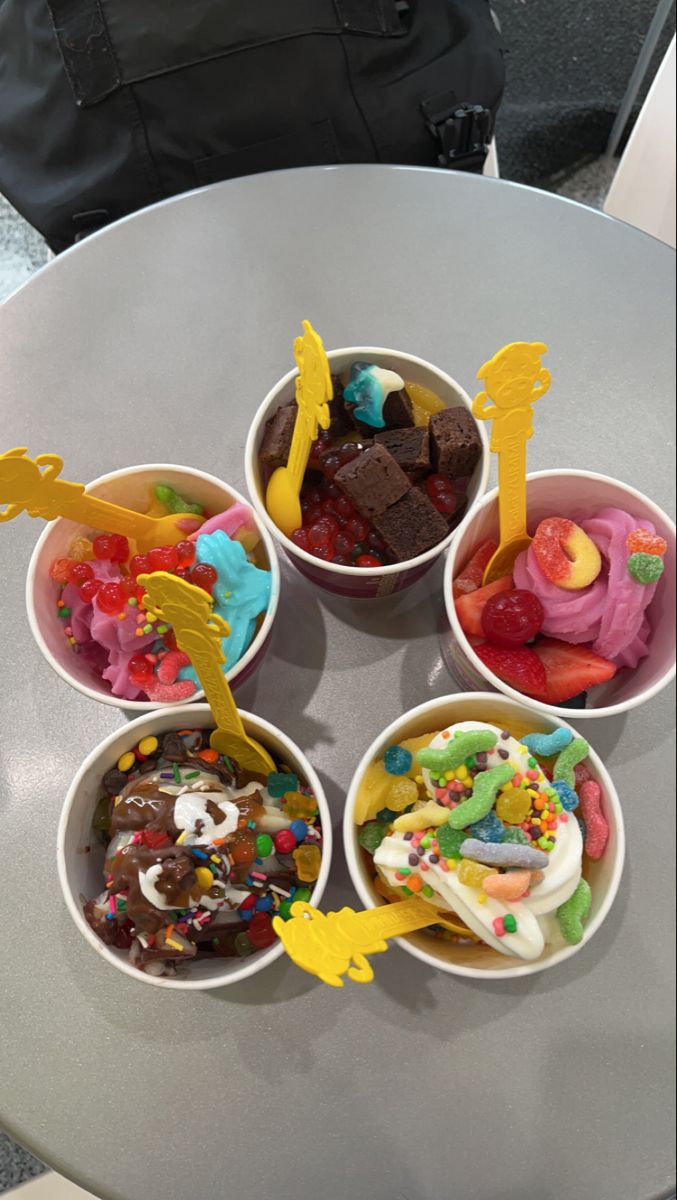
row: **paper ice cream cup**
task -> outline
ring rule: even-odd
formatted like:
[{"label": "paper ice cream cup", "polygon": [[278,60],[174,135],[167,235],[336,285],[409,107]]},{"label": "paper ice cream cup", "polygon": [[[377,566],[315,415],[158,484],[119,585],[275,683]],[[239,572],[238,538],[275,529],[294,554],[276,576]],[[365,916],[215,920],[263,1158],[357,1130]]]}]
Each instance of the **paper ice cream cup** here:
[{"label": "paper ice cream cup", "polygon": [[[103,868],[105,848],[95,837],[92,824],[103,775],[116,764],[120,756],[138,744],[141,739],[153,735],[159,737],[170,730],[185,728],[213,729],[214,719],[207,704],[191,704],[143,715],[126,724],[99,744],[84,761],[71,784],[62,809],[57,836],[57,860],[59,880],[66,905],[80,933],[101,959],[135,980],[160,988],[179,990],[205,990],[234,984],[258,973],[283,955],[284,949],[280,941],[246,959],[234,958],[202,959],[188,964],[186,978],[166,978],[149,975],[129,962],[126,951],[107,946],[98,938],[84,917],[83,899],[98,895],[103,889]],[[329,876],[332,848],[332,829],[330,812],[322,785],[314,769],[300,748],[277,727],[257,716],[240,711],[246,732],[267,748],[276,759],[284,762],[310,785],[316,798],[321,820],[323,843],[320,873],[312,889],[311,904],[319,905]]]},{"label": "paper ice cream cup", "polygon": [[609,682],[590,690],[585,710],[550,705],[519,693],[488,669],[473,650],[458,620],[452,594],[452,583],[478,545],[487,538],[498,539],[498,492],[495,488],[483,498],[461,524],[447,557],[443,582],[444,598],[449,627],[441,636],[442,653],[449,671],[465,687],[471,689],[495,689],[533,709],[578,721],[615,715],[647,702],[660,692],[675,677],[675,525],[661,509],[635,488],[603,475],[577,470],[553,470],[530,474],[527,478],[528,531],[533,534],[540,521],[548,516],[579,517],[582,512],[591,514],[605,507],[624,509],[639,521],[649,520],[668,544],[664,571],[648,612],[652,630],[648,654],[634,670],[623,669]]},{"label": "paper ice cream cup", "polygon": [[[58,584],[50,576],[49,571],[54,559],[68,556],[68,549],[75,535],[89,533],[92,528],[60,517],[47,524],[37,542],[29,563],[26,587],[26,602],[29,624],[36,642],[48,663],[62,679],[91,699],[128,711],[144,712],[163,707],[176,707],[146,700],[127,700],[113,695],[107,681],[98,677],[73,650],[64,634],[64,623],[57,615]],[[253,507],[239,492],[215,477],[193,468],[164,464],[154,464],[125,468],[100,477],[87,486],[88,493],[140,511],[148,507],[150,486],[161,482],[169,485],[190,502],[202,504],[210,514],[217,514],[238,503]],[[259,620],[255,635],[248,649],[226,674],[233,690],[257,669],[268,647],[279,600],[280,574],[274,542],[255,512],[253,516],[261,539],[256,551],[257,565],[271,572],[271,594],[268,609]],[[192,699],[196,701],[204,699],[204,692],[198,689]]]},{"label": "paper ice cream cup", "polygon": [[[623,869],[625,850],[624,826],[619,798],[610,776],[596,752],[591,747],[585,761],[592,777],[600,784],[604,798],[602,808],[611,830],[604,856],[597,862],[586,861],[585,875],[592,889],[592,907],[579,945],[547,946],[538,960],[527,962],[506,956],[486,945],[463,945],[434,937],[422,930],[394,940],[404,951],[430,966],[450,974],[483,980],[517,978],[538,973],[567,961],[589,944],[608,915],[617,893]],[[359,764],[349,789],[344,816],[344,847],[352,882],[363,904],[370,909],[388,903],[375,889],[371,863],[357,841],[359,828],[354,821],[355,805],[365,772],[374,761],[381,759],[386,748],[405,739],[439,731],[461,721],[478,719],[509,730],[518,738],[534,731],[548,733],[565,726],[578,736],[572,726],[555,716],[536,713],[521,702],[493,693],[474,692],[433,699],[409,711],[395,721],[372,743]]]},{"label": "paper ice cream cup", "polygon": [[[326,591],[353,599],[373,598],[399,592],[412,585],[428,571],[453,541],[457,531],[453,530],[439,543],[422,554],[399,563],[367,568],[339,565],[325,562],[296,546],[272,521],[266,509],[264,489],[259,468],[259,452],[268,418],[280,407],[293,398],[298,371],[294,368],[272,388],[254,417],[245,448],[245,471],[248,490],[259,518],[282,548],[293,565],[307,578]],[[464,406],[471,410],[472,401],[463,388],[445,372],[420,358],[395,350],[361,346],[330,351],[327,356],[333,373],[339,373],[356,361],[368,362],[396,371],[406,381],[430,388],[448,407]],[[477,422],[483,451],[468,486],[467,497],[469,511],[486,489],[490,467],[488,440],[484,424]]]}]

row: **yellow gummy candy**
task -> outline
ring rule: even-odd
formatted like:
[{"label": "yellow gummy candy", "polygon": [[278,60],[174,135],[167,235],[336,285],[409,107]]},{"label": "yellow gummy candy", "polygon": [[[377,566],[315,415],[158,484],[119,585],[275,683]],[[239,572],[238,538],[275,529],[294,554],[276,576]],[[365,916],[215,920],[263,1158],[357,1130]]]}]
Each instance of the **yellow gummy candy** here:
[{"label": "yellow gummy candy", "polygon": [[94,555],[92,542],[87,538],[81,535],[77,535],[73,540],[69,549],[69,556],[76,561],[84,561],[93,559]]},{"label": "yellow gummy candy", "polygon": [[395,778],[387,772],[382,761],[377,761],[369,766],[365,773],[356,798],[354,813],[355,824],[362,825],[367,821],[375,818],[383,808],[388,807],[388,796]]},{"label": "yellow gummy candy", "polygon": [[496,869],[482,865],[471,860],[465,859],[459,864],[457,875],[459,882],[468,886],[477,888],[481,888],[484,880],[489,876],[498,873]]},{"label": "yellow gummy candy", "polygon": [[500,794],[497,800],[495,808],[497,815],[503,822],[513,825],[521,825],[526,819],[531,809],[532,799],[524,789],[510,788],[508,790]]},{"label": "yellow gummy candy", "polygon": [[317,814],[318,808],[315,798],[296,791],[286,793],[283,800],[285,816],[293,820],[298,819],[309,820]]},{"label": "yellow gummy candy", "polygon": [[447,405],[433,392],[422,385],[407,382],[405,386],[407,393],[411,399],[415,424],[419,426],[424,426],[428,424],[429,418],[437,412],[442,411]]},{"label": "yellow gummy candy", "polygon": [[414,832],[432,827],[439,827],[447,823],[449,814],[448,809],[434,802],[430,803],[418,809],[407,813],[403,813],[394,820],[393,825],[394,829],[399,832]]},{"label": "yellow gummy candy", "polygon": [[412,763],[407,773],[410,778],[414,778],[421,773],[421,768],[417,761],[417,755],[420,750],[428,747],[434,738],[438,736],[436,732],[432,732],[422,736],[409,738],[398,743],[398,745],[409,752],[412,756]]},{"label": "yellow gummy candy", "polygon": [[294,851],[292,856],[294,860],[296,872],[299,880],[303,882],[313,882],[318,878],[321,862],[321,853],[318,847],[314,845],[303,845],[298,847]]},{"label": "yellow gummy candy", "polygon": [[401,812],[406,808],[415,803],[418,799],[418,788],[415,782],[411,778],[401,777],[394,780],[387,795],[387,802],[385,806],[396,812]]}]

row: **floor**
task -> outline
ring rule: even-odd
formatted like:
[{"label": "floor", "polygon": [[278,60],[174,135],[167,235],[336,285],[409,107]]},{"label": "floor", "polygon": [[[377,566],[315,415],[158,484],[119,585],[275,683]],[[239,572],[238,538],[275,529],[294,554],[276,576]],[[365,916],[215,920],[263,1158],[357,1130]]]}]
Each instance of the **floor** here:
[{"label": "floor", "polygon": [[[508,82],[498,130],[499,157],[502,176],[541,187],[601,208],[615,167],[600,156],[655,6],[656,0],[567,0],[567,4],[552,6],[552,0],[492,0],[506,40]],[[0,303],[47,261],[50,254],[44,240],[0,197]],[[15,1190],[16,1200],[88,1200],[88,1194],[52,1173],[42,1174],[47,1169],[0,1132],[0,1194]],[[660,44],[650,78],[674,31],[674,13]],[[604,45],[603,62],[599,55],[599,45]]]}]

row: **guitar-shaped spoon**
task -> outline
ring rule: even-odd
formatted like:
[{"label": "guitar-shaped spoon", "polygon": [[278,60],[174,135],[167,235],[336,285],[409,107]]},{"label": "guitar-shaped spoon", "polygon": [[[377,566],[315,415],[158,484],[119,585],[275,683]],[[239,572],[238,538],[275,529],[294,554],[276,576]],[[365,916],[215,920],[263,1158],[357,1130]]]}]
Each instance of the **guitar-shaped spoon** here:
[{"label": "guitar-shaped spoon", "polygon": [[178,647],[189,656],[205,693],[217,726],[210,736],[210,746],[218,753],[235,758],[244,770],[265,775],[276,770],[274,760],[261,745],[247,734],[222,668],[225,660],[220,640],[231,632],[226,620],[213,613],[213,601],[206,591],[175,575],[162,571],[138,576],[138,584],[146,589],[144,604],[148,611],[173,627]]},{"label": "guitar-shaped spoon", "polygon": [[327,429],[330,423],[329,402],[333,397],[330,367],[321,339],[308,321],[303,321],[304,335],[295,339],[294,354],[299,373],[296,382],[296,394],[297,414],[287,464],[276,469],[268,482],[265,501],[268,513],[280,530],[288,536],[302,525],[300,493],[312,443],[318,437],[318,428]]},{"label": "guitar-shaped spoon", "polygon": [[191,513],[174,513],[159,517],[145,515],[88,494],[84,485],[59,478],[64,462],[59,455],[48,453],[38,455],[34,460],[27,456],[25,447],[17,447],[0,455],[0,506],[6,506],[0,513],[0,522],[8,522],[25,511],[30,517],[39,517],[48,521],[63,517],[92,528],[123,535],[134,541],[140,554],[158,546],[175,544],[203,524],[204,518]]},{"label": "guitar-shaped spoon", "polygon": [[346,974],[353,982],[366,983],[373,981],[374,972],[366,956],[388,950],[388,939],[405,935],[433,924],[438,924],[476,941],[474,933],[450,919],[450,913],[439,912],[431,905],[417,896],[413,897],[358,912],[346,907],[337,912],[324,914],[304,901],[295,901],[291,907],[291,917],[286,921],[279,917],[273,918],[273,927],[283,944],[287,954],[297,966],[333,987],[345,986],[341,975]]},{"label": "guitar-shaped spoon", "polygon": [[498,498],[500,535],[499,546],[485,569],[483,581],[485,585],[511,573],[516,557],[532,543],[527,531],[526,478],[526,442],[533,434],[533,404],[546,394],[551,384],[551,373],[541,365],[541,356],[549,350],[545,344],[518,342],[506,346],[480,368],[477,378],[484,382],[485,388],[474,400],[472,410],[475,419],[493,421],[490,449],[499,457],[499,491]]}]

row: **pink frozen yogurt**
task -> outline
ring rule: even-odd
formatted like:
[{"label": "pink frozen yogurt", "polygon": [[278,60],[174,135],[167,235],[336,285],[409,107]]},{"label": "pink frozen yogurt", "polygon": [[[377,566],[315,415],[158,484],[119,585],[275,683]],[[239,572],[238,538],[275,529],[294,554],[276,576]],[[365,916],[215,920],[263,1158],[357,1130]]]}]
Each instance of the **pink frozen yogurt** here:
[{"label": "pink frozen yogurt", "polygon": [[[123,699],[134,700],[142,693],[130,680],[128,673],[129,660],[135,655],[142,654],[150,650],[157,636],[154,632],[138,637],[137,632],[136,609],[126,608],[124,619],[103,612],[95,605],[85,603],[81,598],[78,586],[67,584],[62,595],[63,602],[71,609],[70,624],[81,651],[87,656],[87,647],[91,647],[90,659],[93,654],[96,660],[91,662],[92,666],[107,664],[102,671],[103,678],[110,682],[113,694]],[[103,583],[120,581],[118,564],[107,561],[92,560],[89,564],[94,572],[95,577]]]},{"label": "pink frozen yogurt", "polygon": [[598,547],[603,561],[601,573],[590,586],[578,591],[565,590],[550,582],[540,569],[532,546],[516,558],[513,575],[515,587],[533,592],[542,603],[545,614],[542,630],[544,635],[572,643],[589,643],[596,653],[622,667],[634,668],[647,653],[651,630],[646,611],[653,599],[657,584],[644,585],[635,581],[627,570],[628,553],[627,536],[639,527],[655,533],[654,525],[647,520],[639,521],[623,510],[609,507],[588,518],[573,518]]}]

